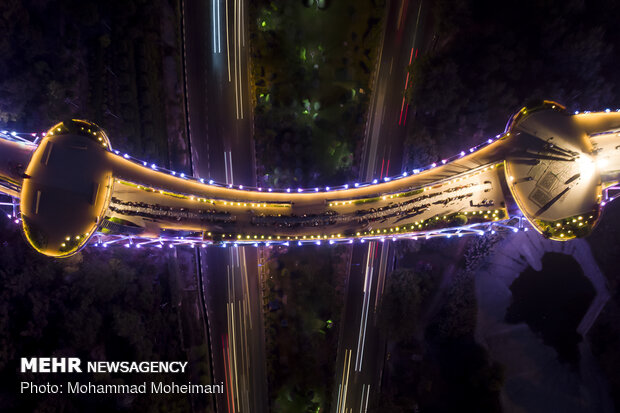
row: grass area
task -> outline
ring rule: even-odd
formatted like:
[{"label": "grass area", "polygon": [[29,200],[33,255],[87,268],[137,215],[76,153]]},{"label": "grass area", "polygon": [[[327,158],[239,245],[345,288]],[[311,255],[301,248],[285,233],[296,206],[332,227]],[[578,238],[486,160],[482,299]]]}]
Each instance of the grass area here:
[{"label": "grass area", "polygon": [[535,220],[536,224],[542,231],[544,237],[558,240],[567,240],[586,236],[590,234],[599,217],[598,209],[596,209],[583,214],[554,221]]},{"label": "grass area", "polygon": [[280,412],[329,411],[337,350],[340,318],[344,287],[344,280],[349,251],[348,247],[324,248],[308,246],[289,250],[280,247],[269,260],[266,287],[267,310],[265,314],[267,363],[269,384],[270,412]]},{"label": "grass area", "polygon": [[384,2],[380,1],[360,3],[353,0],[330,2],[326,8],[306,7],[303,2],[280,1],[256,1],[251,8],[250,28],[252,39],[252,78],[256,105],[255,114],[255,139],[260,178],[264,185],[283,186],[308,186],[330,184],[348,179],[354,175],[353,167],[357,146],[362,142],[364,118],[369,98],[370,75],[375,61],[381,30]]}]

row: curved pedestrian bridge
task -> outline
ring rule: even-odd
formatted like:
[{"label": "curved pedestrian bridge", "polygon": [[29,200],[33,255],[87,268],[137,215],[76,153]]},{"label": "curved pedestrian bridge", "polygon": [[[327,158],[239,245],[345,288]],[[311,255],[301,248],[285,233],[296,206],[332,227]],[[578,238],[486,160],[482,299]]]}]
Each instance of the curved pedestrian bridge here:
[{"label": "curved pedestrian bridge", "polygon": [[[587,235],[597,221],[609,187],[615,185],[620,171],[620,113],[611,111],[570,115],[559,103],[546,101],[535,107],[523,108],[511,118],[504,133],[420,170],[408,170],[401,175],[367,183],[352,183],[330,188],[251,188],[190,177],[136,159],[111,148],[112,143],[101,129],[89,122],[77,120],[65,121],[53,127],[37,146],[1,140],[0,190],[20,198],[20,210],[25,234],[32,246],[43,254],[59,257],[73,255],[90,240],[138,238],[161,245],[168,240],[190,239],[206,243],[336,242],[354,239],[417,237],[440,231],[448,235],[461,235],[484,228],[490,230],[514,217],[525,217],[536,230],[557,241]],[[10,160],[18,159],[23,170]]]}]

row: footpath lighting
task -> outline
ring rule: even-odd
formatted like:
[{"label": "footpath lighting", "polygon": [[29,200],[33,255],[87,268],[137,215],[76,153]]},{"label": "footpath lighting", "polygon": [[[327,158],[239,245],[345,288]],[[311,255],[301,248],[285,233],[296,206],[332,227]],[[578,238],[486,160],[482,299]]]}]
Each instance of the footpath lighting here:
[{"label": "footpath lighting", "polygon": [[286,191],[288,192],[286,193],[288,193],[292,192],[291,191],[290,187],[289,189],[288,187]]},{"label": "footpath lighting", "polygon": [[330,187],[325,187],[326,192],[327,191],[330,191]]},{"label": "footpath lighting", "polygon": [[242,190],[243,189],[243,185],[239,185],[239,189]]},{"label": "footpath lighting", "polygon": [[130,158],[128,157],[130,156],[126,153],[122,156],[126,159]]},{"label": "footpath lighting", "polygon": [[301,188],[297,188],[297,192],[300,193],[303,191]]},{"label": "footpath lighting", "polygon": [[359,187],[359,183],[355,183],[354,185],[356,188]]},{"label": "footpath lighting", "polygon": [[319,192],[319,188],[317,187],[315,187],[315,192]]},{"label": "footpath lighting", "polygon": [[157,168],[155,164],[153,164],[155,163],[151,164],[151,169],[156,170],[156,168]]},{"label": "footpath lighting", "polygon": [[372,182],[372,184],[377,184],[378,182],[377,178],[376,180],[375,178]]},{"label": "footpath lighting", "polygon": [[214,182],[213,180],[212,180],[210,180],[208,181],[211,186]]},{"label": "footpath lighting", "polygon": [[204,185],[204,180],[205,179],[201,178],[199,179],[200,183],[203,183]]}]

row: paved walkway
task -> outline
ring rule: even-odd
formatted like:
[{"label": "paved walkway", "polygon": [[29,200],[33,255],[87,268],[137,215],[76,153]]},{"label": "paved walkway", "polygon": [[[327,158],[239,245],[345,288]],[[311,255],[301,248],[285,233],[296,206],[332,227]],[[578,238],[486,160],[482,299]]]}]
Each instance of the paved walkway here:
[{"label": "paved walkway", "polygon": [[489,349],[491,357],[505,366],[506,381],[502,394],[504,413],[549,413],[553,412],[572,413],[602,413],[614,411],[609,394],[607,383],[590,351],[587,340],[579,344],[581,359],[578,369],[559,362],[555,350],[545,344],[525,323],[508,324],[503,321],[512,296],[509,287],[524,269],[530,266],[537,270],[542,268],[541,259],[545,252],[556,252],[572,255],[581,266],[595,288],[596,296],[578,328],[580,335],[587,333],[609,297],[605,279],[592,256],[589,246],[583,239],[569,242],[559,242],[546,240],[534,231],[518,233],[508,237],[498,245],[486,264],[476,273],[476,291],[479,309],[476,335],[479,342]]}]

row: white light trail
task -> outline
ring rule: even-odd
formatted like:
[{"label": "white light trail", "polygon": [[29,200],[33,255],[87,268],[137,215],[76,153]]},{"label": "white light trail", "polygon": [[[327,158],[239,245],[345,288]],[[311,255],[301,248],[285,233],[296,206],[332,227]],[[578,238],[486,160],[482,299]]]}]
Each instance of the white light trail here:
[{"label": "white light trail", "polygon": [[373,275],[374,247],[374,242],[369,244],[369,249],[367,257],[363,292],[364,296],[362,307],[362,317],[360,321],[360,325],[356,355],[355,367],[355,371],[361,371],[365,342],[370,296],[370,291],[372,284]]}]

